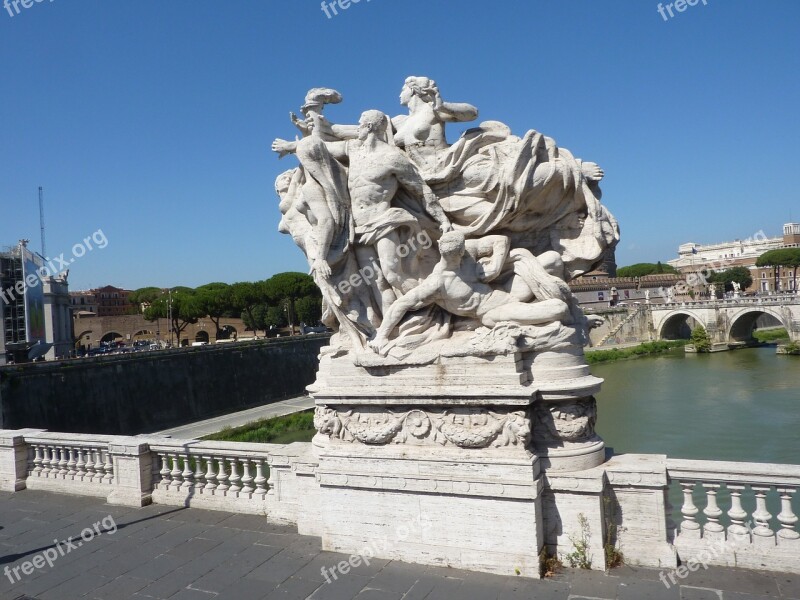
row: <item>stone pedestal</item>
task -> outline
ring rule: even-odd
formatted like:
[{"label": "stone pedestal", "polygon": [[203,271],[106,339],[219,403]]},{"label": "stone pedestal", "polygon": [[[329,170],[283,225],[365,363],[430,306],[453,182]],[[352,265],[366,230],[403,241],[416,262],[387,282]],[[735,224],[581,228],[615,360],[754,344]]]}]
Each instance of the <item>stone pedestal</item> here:
[{"label": "stone pedestal", "polygon": [[594,433],[595,409],[593,396],[602,381],[589,375],[579,348],[563,352],[510,354],[487,357],[443,357],[425,365],[377,364],[373,357],[322,356],[317,382],[309,388],[317,404],[315,421],[318,431],[313,443],[319,465],[317,469],[322,543],[326,550],[509,575],[540,577],[539,557],[544,545],[545,514],[542,507],[543,469],[560,470],[590,469],[604,462],[604,444]]}]

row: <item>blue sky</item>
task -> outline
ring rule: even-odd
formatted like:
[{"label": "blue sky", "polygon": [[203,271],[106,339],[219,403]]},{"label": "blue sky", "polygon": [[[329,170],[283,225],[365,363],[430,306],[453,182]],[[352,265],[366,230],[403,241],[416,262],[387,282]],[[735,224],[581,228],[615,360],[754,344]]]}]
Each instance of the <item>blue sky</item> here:
[{"label": "blue sky", "polygon": [[[28,236],[39,249],[37,186],[45,188],[48,253],[57,256],[101,228],[109,243],[74,262],[70,277],[72,290],[109,284],[132,288],[262,279],[284,270],[308,270],[299,249],[277,232],[278,214],[273,182],[278,173],[297,164],[292,156],[279,162],[269,149],[272,138],[293,136],[288,111],[297,111],[309,87],[330,85],[344,94],[344,103],[326,110],[332,122],[354,123],[362,110],[376,107],[393,115],[403,113],[397,97],[406,75],[426,75],[438,80],[445,100],[471,102],[480,108],[481,120],[502,119],[518,134],[532,128],[545,133],[579,157],[598,162],[606,171],[603,200],[622,224],[618,264],[674,258],[679,243],[725,241],[762,231],[777,236],[783,223],[800,217],[797,186],[800,128],[800,1],[707,0],[664,22],[652,0],[477,1],[473,0],[362,0],[329,20],[316,0],[172,0],[165,2],[46,0],[12,16],[0,9],[0,87],[3,111],[0,134],[0,246]],[[452,127],[448,137],[454,141],[461,129]]]}]

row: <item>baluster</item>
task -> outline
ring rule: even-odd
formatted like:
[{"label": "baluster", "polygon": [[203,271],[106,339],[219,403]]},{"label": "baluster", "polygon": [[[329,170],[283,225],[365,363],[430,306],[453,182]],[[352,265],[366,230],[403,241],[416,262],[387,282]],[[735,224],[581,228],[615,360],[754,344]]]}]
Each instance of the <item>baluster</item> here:
[{"label": "baluster", "polygon": [[173,453],[172,458],[172,467],[171,476],[172,482],[171,486],[176,489],[179,489],[182,485],[182,470],[180,467],[179,455]]},{"label": "baluster", "polygon": [[251,460],[246,458],[242,460],[243,466],[242,487],[241,494],[252,494],[254,490],[251,484],[253,483],[254,479],[251,473]]},{"label": "baluster", "polygon": [[48,446],[41,446],[43,455],[42,462],[42,469],[41,476],[45,477],[49,477],[52,471],[51,450]]},{"label": "baluster", "polygon": [[680,527],[680,534],[698,538],[700,537],[700,526],[696,520],[696,516],[699,510],[694,503],[692,494],[695,486],[695,482],[680,482],[683,492],[684,500],[681,508],[681,512],[684,518]]},{"label": "baluster", "polygon": [[169,465],[169,459],[167,453],[162,453],[164,454],[159,454],[162,463],[162,467],[158,474],[160,474],[159,489],[164,490],[168,490],[170,486],[171,481],[170,477],[171,477]]},{"label": "baluster", "polygon": [[104,467],[105,474],[103,479],[105,483],[111,484],[114,478],[113,470],[113,459],[111,454],[110,449],[106,448],[104,451],[105,460]]},{"label": "baluster", "polygon": [[95,462],[94,466],[95,476],[95,483],[102,483],[104,475],[104,464],[102,460],[102,450],[98,448],[95,451]]},{"label": "baluster", "polygon": [[263,466],[264,460],[260,458],[254,460],[256,467],[256,476],[254,480],[256,487],[254,494],[256,496],[258,496],[263,499],[267,492],[265,485],[267,481],[263,474]]},{"label": "baluster", "polygon": [[42,452],[42,448],[39,444],[34,447],[34,458],[33,462],[34,466],[33,472],[37,477],[40,476],[43,470],[42,464],[43,464]]},{"label": "baluster", "polygon": [[214,469],[214,462],[213,457],[209,456],[202,457],[206,460],[207,467],[207,471],[205,475],[206,484],[204,490],[205,491],[213,492],[216,488],[216,475]]},{"label": "baluster", "polygon": [[195,459],[196,463],[196,467],[194,476],[195,486],[195,490],[199,491],[203,490],[205,486],[204,477],[204,471],[202,463],[202,456],[196,456]]},{"label": "baluster", "polygon": [[182,488],[187,489],[192,488],[194,484],[193,479],[194,474],[192,469],[190,467],[190,460],[187,454],[182,455],[183,464],[184,468],[182,474],[183,479]]},{"label": "baluster", "polygon": [[102,455],[103,451],[101,448],[96,449],[95,464],[95,482],[101,484],[102,484],[105,476],[105,463]]},{"label": "baluster", "polygon": [[706,489],[707,505],[703,512],[707,516],[707,521],[703,528],[704,532],[704,536],[717,539],[724,539],[724,535],[719,535],[724,533],[724,527],[720,524],[719,520],[723,512],[718,506],[717,497],[717,491],[721,486],[718,484],[709,484],[703,483],[702,487]]},{"label": "baluster", "polygon": [[77,456],[77,460],[75,468],[76,470],[76,479],[83,481],[85,477],[86,473],[85,450],[84,448],[76,448]]},{"label": "baluster", "polygon": [[728,484],[727,487],[731,495],[731,508],[727,514],[731,520],[731,524],[728,528],[728,535],[730,540],[746,541],[750,541],[749,529],[745,525],[748,514],[743,508],[741,502],[741,495],[746,486]]},{"label": "baluster", "polygon": [[94,479],[95,475],[94,456],[94,452],[92,448],[86,448],[86,456],[85,469],[86,471],[85,480],[91,483]]},{"label": "baluster", "polygon": [[770,546],[775,545],[774,533],[769,526],[769,522],[772,517],[771,513],[768,512],[766,504],[766,495],[770,488],[768,487],[759,487],[751,486],[756,498],[756,509],[753,514],[753,519],[756,525],[752,532],[754,536],[753,540],[755,544]]},{"label": "baluster", "polygon": [[242,488],[240,484],[241,478],[238,472],[238,458],[230,458],[229,460],[231,473],[230,478],[230,486],[229,491],[232,493],[236,493],[241,492]]},{"label": "baluster", "polygon": [[792,506],[792,495],[797,492],[795,488],[781,488],[777,490],[780,495],[782,509],[777,518],[782,527],[778,534],[779,540],[796,540],[800,538],[800,534],[795,530],[795,526],[798,521],[798,517],[794,514]]},{"label": "baluster", "polygon": [[75,456],[75,448],[70,448],[67,450],[68,454],[68,460],[67,467],[68,469],[67,474],[70,479],[74,479],[77,472],[76,468],[77,462]]},{"label": "baluster", "polygon": [[59,468],[58,474],[61,479],[65,479],[68,472],[68,458],[67,460],[68,453],[67,449],[63,447],[59,447],[59,460],[58,464]]},{"label": "baluster", "polygon": [[217,487],[217,491],[222,492],[228,490],[230,486],[227,484],[228,479],[228,475],[226,471],[226,467],[224,458],[219,458],[218,461]]}]

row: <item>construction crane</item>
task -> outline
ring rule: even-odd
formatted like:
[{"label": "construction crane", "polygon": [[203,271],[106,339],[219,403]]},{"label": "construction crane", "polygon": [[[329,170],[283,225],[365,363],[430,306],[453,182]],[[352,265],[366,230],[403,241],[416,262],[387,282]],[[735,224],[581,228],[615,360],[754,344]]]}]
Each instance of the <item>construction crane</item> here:
[{"label": "construction crane", "polygon": [[40,226],[41,238],[41,253],[42,257],[47,258],[45,236],[44,204],[43,195],[43,187],[38,187],[39,197]]}]

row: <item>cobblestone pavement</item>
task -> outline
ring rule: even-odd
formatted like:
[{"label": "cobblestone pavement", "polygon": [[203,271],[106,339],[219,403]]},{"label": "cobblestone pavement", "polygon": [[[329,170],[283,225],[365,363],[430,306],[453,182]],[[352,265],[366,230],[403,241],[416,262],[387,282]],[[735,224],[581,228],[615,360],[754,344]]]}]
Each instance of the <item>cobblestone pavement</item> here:
[{"label": "cobblestone pavement", "polygon": [[537,581],[371,559],[345,573],[322,575],[322,568],[333,569],[350,556],[320,550],[320,539],[298,535],[292,528],[269,525],[264,517],[156,505],[138,509],[106,505],[103,500],[25,491],[14,494],[0,492],[0,599],[73,600],[80,598],[102,600],[274,600],[310,599],[315,600],[488,600],[729,600],[789,598],[800,599],[800,576],[714,568],[693,573],[668,589],[659,580],[659,571],[623,567],[608,574],[570,570],[552,579]]}]

